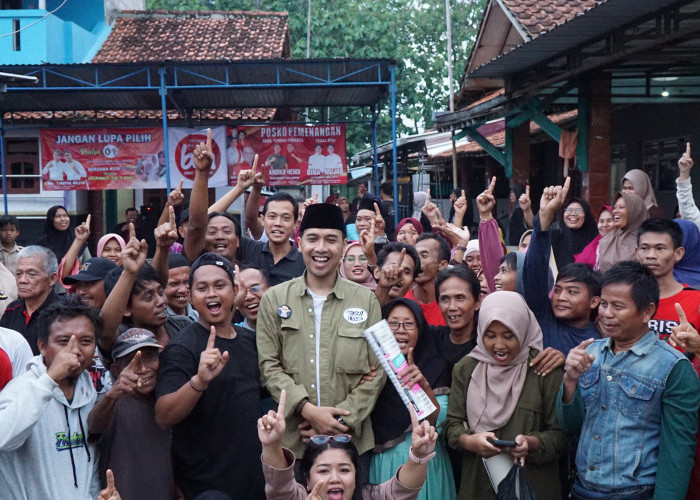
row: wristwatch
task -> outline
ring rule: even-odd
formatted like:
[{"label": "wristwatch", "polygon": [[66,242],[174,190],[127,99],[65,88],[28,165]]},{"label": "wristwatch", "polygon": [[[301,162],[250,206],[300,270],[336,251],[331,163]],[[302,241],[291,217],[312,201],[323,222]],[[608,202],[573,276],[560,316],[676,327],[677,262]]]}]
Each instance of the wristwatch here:
[{"label": "wristwatch", "polygon": [[436,452],[433,452],[425,457],[421,458],[418,458],[418,457],[414,455],[412,445],[409,449],[409,459],[415,463],[420,464],[424,464],[428,462],[436,456]]}]

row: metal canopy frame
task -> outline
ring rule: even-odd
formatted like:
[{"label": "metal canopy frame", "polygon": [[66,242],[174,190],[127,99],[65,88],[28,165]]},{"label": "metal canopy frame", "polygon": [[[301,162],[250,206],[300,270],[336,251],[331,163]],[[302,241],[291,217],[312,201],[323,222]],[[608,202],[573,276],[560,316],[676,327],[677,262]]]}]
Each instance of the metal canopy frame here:
[{"label": "metal canopy frame", "polygon": [[[373,147],[376,151],[378,117],[384,104],[389,100],[394,155],[393,164],[395,193],[397,189],[396,138],[396,60],[382,59],[322,59],[188,62],[168,61],[152,63],[112,64],[29,65],[0,66],[0,74],[7,72],[16,77],[3,80],[4,88],[0,94],[0,148],[4,146],[4,130],[3,119],[5,113],[72,111],[160,110],[165,146],[167,150],[168,110],[175,110],[182,115],[189,116],[193,110],[261,108],[346,107],[369,108],[371,119],[358,121],[372,126]],[[4,152],[0,149],[2,163],[3,187],[6,183]],[[169,159],[166,155],[167,187],[170,191]],[[378,188],[378,165],[375,153],[374,178]],[[8,213],[6,188],[4,191],[5,213]],[[395,198],[395,214],[398,214],[398,204]]]},{"label": "metal canopy frame", "polygon": [[[512,130],[528,120],[534,121],[546,133],[558,142],[562,130],[547,118],[546,112],[555,109],[578,109],[577,123],[579,131],[577,165],[581,172],[587,171],[587,145],[590,104],[587,97],[579,92],[582,82],[591,74],[602,73],[611,75],[611,104],[688,102],[700,102],[700,59],[696,56],[700,50],[700,0],[607,0],[581,15],[522,45],[474,70],[466,79],[502,78],[506,96],[500,95],[471,108],[451,113],[436,113],[437,128],[441,131],[458,131],[456,137],[468,136],[483,147],[486,152],[505,167],[506,173],[510,178],[512,161]],[[475,130],[481,125],[496,118],[506,118],[506,144],[503,152]]]}]

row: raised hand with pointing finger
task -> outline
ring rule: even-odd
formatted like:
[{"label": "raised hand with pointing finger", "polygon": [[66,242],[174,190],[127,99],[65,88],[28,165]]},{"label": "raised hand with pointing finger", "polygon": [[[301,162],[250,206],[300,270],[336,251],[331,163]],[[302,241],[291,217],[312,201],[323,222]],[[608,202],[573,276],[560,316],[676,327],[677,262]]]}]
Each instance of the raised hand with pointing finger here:
[{"label": "raised hand with pointing finger", "polygon": [[680,304],[676,302],[675,307],[678,314],[680,323],[671,329],[671,334],[669,338],[669,342],[673,347],[679,347],[686,352],[690,352],[696,355],[700,355],[700,335],[698,332],[689,321],[685,312]]},{"label": "raised hand with pointing finger", "polygon": [[486,222],[493,218],[493,214],[492,212],[496,202],[493,192],[496,184],[496,177],[494,176],[486,190],[477,197],[476,201],[481,221]]},{"label": "raised hand with pointing finger", "polygon": [[546,230],[549,228],[557,213],[563,205],[567,197],[570,186],[571,178],[567,177],[563,185],[564,186],[551,186],[544,189],[540,202],[540,209],[539,213],[541,224],[541,229]]},{"label": "raised hand with pointing finger", "polygon": [[262,183],[263,179],[263,173],[258,171],[258,164],[259,156],[256,154],[254,157],[252,168],[250,169],[240,170],[237,183],[241,190],[245,190],[257,183]]},{"label": "raised hand with pointing finger", "polygon": [[587,353],[586,348],[594,342],[593,337],[582,342],[575,348],[570,350],[565,362],[565,371],[563,384],[564,390],[563,401],[566,403],[570,402],[573,398],[580,376],[590,368],[595,359],[595,355]]},{"label": "raised hand with pointing finger", "polygon": [[159,247],[170,248],[178,239],[177,225],[175,217],[174,206],[168,206],[168,221],[154,229],[154,236]]},{"label": "raised hand with pointing finger", "polygon": [[76,376],[82,365],[79,356],[78,341],[75,335],[72,335],[64,347],[56,353],[50,365],[47,369],[47,375],[58,384],[71,377]]},{"label": "raised hand with pointing finger", "polygon": [[691,147],[690,142],[686,142],[686,149],[684,153],[678,161],[679,171],[679,181],[684,181],[690,178],[690,172],[694,164],[691,155]]},{"label": "raised hand with pointing finger", "polygon": [[184,179],[181,179],[177,188],[176,188],[169,193],[166,205],[170,207],[175,207],[179,206],[183,204],[185,200],[185,196],[182,191],[183,187]]},{"label": "raised hand with pointing finger", "polygon": [[90,230],[91,214],[88,214],[86,220],[81,224],[76,227],[75,232],[75,239],[83,243],[87,242],[90,235]]},{"label": "raised hand with pointing finger", "polygon": [[216,333],[216,328],[212,325],[210,329],[210,336],[209,336],[206,349],[201,354],[197,374],[191,380],[193,385],[198,389],[204,390],[212,380],[214,380],[221,372],[228,361],[230,354],[226,351],[222,354],[219,349],[215,347]]},{"label": "raised hand with pointing finger", "polygon": [[194,160],[195,168],[200,171],[210,171],[214,159],[214,155],[212,147],[212,133],[210,128],[208,128],[206,142],[198,144],[195,148],[193,155],[194,155]]},{"label": "raised hand with pointing finger", "polygon": [[116,488],[115,483],[114,475],[111,469],[106,470],[107,487],[101,491],[97,500],[121,500],[119,493]]}]

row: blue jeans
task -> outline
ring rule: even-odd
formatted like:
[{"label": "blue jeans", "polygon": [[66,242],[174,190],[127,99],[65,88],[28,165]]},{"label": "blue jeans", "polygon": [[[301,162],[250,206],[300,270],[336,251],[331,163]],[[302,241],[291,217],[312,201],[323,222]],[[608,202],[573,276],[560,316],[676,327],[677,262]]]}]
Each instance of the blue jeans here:
[{"label": "blue jeans", "polygon": [[573,500],[645,500],[652,499],[654,494],[654,487],[650,487],[630,488],[612,493],[606,493],[598,492],[587,489],[578,481],[573,484],[572,493]]}]

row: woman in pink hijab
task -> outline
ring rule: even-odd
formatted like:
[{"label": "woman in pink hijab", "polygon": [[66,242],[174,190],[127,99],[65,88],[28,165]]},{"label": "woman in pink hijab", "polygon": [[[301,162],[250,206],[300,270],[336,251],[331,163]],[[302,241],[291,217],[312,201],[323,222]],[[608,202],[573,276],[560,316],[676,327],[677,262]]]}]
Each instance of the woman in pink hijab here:
[{"label": "woman in pink hijab", "polygon": [[366,257],[359,242],[350,242],[345,247],[343,251],[341,261],[339,265],[339,273],[342,277],[366,287],[373,291],[376,290],[377,284],[368,268],[368,265]]},{"label": "woman in pink hijab", "polygon": [[[544,377],[537,375],[530,363],[542,348],[542,332],[536,319],[521,295],[515,292],[498,291],[484,298],[480,309],[477,330],[477,345],[468,355],[455,365],[445,427],[449,446],[463,452],[461,485],[456,499],[493,498],[493,489],[482,460],[501,455],[505,461],[522,460],[528,484],[539,500],[557,500],[561,498],[561,485],[559,481],[558,459],[567,447],[568,439],[557,423],[555,401],[563,376],[563,370],[560,366]],[[515,446],[494,446],[493,440],[515,441]]]}]

